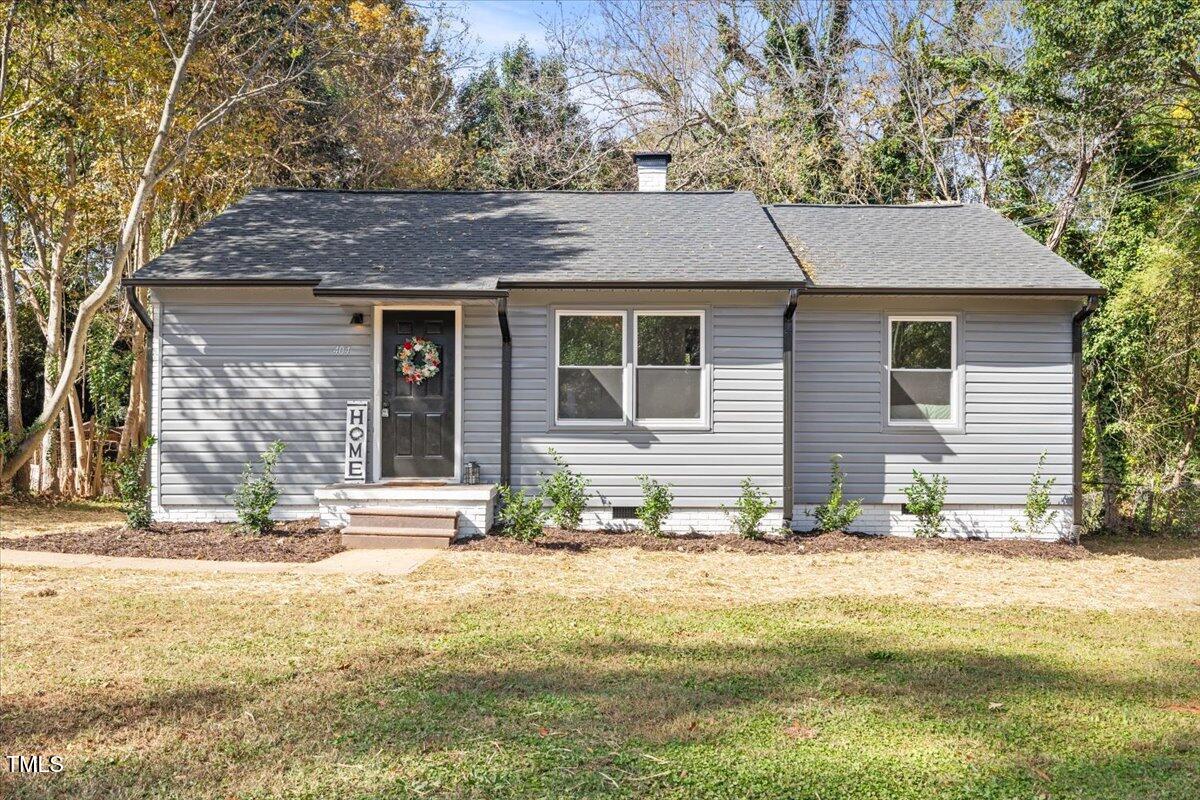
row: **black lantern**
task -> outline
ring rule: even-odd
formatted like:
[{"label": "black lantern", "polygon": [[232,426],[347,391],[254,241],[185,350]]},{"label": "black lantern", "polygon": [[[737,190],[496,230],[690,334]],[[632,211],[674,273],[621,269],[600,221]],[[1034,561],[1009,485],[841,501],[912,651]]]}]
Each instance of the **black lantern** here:
[{"label": "black lantern", "polygon": [[465,474],[464,479],[466,484],[475,485],[479,483],[480,479],[480,467],[478,462],[474,461],[471,461],[466,464]]}]

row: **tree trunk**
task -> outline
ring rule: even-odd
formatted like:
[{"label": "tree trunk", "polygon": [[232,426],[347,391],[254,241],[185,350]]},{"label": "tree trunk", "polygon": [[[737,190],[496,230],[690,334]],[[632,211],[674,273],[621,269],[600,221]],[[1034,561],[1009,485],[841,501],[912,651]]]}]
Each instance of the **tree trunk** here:
[{"label": "tree trunk", "polygon": [[1073,178],[1066,195],[1059,204],[1054,227],[1046,242],[1046,246],[1053,251],[1057,252],[1063,237],[1077,207],[1078,201],[1084,187],[1092,166],[1095,155],[1094,151],[1085,143],[1081,142],[1080,149]]},{"label": "tree trunk", "polygon": [[[4,365],[6,384],[5,405],[8,424],[7,429],[12,445],[24,436],[22,408],[22,379],[20,365],[20,333],[18,323],[18,310],[13,266],[10,257],[7,229],[0,210],[0,297],[2,301],[5,325],[5,352]],[[12,481],[12,490],[18,493],[26,493],[29,488],[29,468],[23,468],[14,474]]]},{"label": "tree trunk", "polygon": [[186,42],[175,62],[175,68],[163,105],[155,137],[147,156],[133,196],[128,207],[112,259],[102,281],[80,304],[66,350],[66,359],[53,391],[35,423],[33,433],[23,440],[0,472],[0,481],[6,480],[29,460],[43,438],[43,425],[59,416],[83,366],[84,350],[88,331],[94,317],[115,291],[124,272],[143,209],[161,175],[159,170],[164,150],[176,116],[176,107],[189,63],[197,45],[198,40],[216,9],[215,0],[202,4],[194,2]]}]

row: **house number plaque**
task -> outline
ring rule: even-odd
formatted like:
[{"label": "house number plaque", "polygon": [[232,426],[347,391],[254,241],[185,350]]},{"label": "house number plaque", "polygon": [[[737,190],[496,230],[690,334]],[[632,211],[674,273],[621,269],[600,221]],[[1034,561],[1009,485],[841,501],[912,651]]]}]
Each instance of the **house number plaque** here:
[{"label": "house number plaque", "polygon": [[346,413],[345,462],[344,483],[366,483],[368,421],[369,417],[369,401],[347,401]]}]

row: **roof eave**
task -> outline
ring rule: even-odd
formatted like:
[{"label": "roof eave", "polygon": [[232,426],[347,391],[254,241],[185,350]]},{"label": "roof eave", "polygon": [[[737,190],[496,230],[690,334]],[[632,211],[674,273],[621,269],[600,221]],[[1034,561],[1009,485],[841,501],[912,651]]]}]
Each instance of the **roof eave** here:
[{"label": "roof eave", "polygon": [[505,289],[729,289],[752,290],[788,290],[794,288],[804,288],[804,281],[798,279],[793,281],[777,280],[768,281],[754,280],[673,280],[651,281],[575,281],[565,280],[547,281],[501,280],[497,281],[497,286]]},{"label": "roof eave", "polygon": [[1066,296],[1070,297],[1091,296],[1106,296],[1107,290],[1103,287],[913,287],[889,287],[821,286],[810,284],[806,287],[806,293],[817,294],[858,295],[975,295]]},{"label": "roof eave", "polygon": [[149,277],[140,278],[136,275],[122,279],[122,287],[208,287],[231,286],[270,286],[315,287],[321,281],[315,278],[297,279],[259,278],[156,278]]}]

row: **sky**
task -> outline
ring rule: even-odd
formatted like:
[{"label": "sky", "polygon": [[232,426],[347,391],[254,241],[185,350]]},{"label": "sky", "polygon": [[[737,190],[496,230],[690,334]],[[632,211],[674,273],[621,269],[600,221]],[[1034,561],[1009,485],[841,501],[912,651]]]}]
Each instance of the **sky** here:
[{"label": "sky", "polygon": [[480,57],[484,60],[499,53],[506,46],[524,37],[537,52],[545,53],[548,48],[545,40],[542,20],[546,18],[556,18],[560,12],[569,15],[586,13],[586,3],[582,0],[566,0],[562,3],[551,0],[456,0],[448,5],[470,25],[472,36],[478,40]]}]

